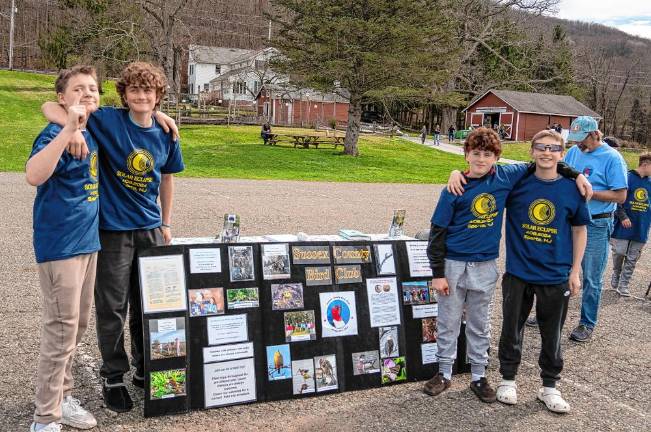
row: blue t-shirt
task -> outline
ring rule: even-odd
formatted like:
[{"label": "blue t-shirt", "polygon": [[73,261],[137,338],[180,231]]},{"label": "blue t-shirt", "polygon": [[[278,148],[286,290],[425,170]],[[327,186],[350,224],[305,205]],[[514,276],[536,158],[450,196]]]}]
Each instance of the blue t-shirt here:
[{"label": "blue t-shirt", "polygon": [[651,190],[651,178],[647,177],[642,177],[634,170],[630,170],[628,176],[628,191],[626,201],[622,206],[632,224],[631,228],[626,229],[622,226],[621,221],[617,218],[612,237],[625,240],[633,240],[639,242],[646,243],[648,239],[651,216],[649,194]]},{"label": "blue t-shirt", "polygon": [[[564,157],[564,161],[581,173],[589,180],[592,185],[594,191],[599,191],[625,189],[627,186],[627,170],[626,163],[620,153],[605,143],[603,143],[592,152],[582,152],[576,145],[571,148]],[[593,199],[587,204],[592,215],[610,212],[613,212],[616,208],[616,203],[600,201]]]},{"label": "blue t-shirt", "polygon": [[102,202],[100,209],[100,229],[116,231],[157,228],[161,223],[161,213],[157,201],[162,174],[172,174],[182,171],[184,167],[179,142],[173,141],[170,134],[166,134],[155,121],[150,128],[141,127],[130,119],[128,110],[103,107],[89,117],[88,128],[99,145],[100,187]]},{"label": "blue t-shirt", "polygon": [[573,257],[572,226],[587,225],[591,219],[587,204],[577,189],[574,181],[564,178],[548,181],[538,179],[534,174],[521,181],[511,193],[507,202],[506,243],[506,272],[511,274],[529,283],[548,285],[562,284],[568,280],[572,265]]},{"label": "blue t-shirt", "polygon": [[459,261],[474,262],[482,262],[497,258],[499,251],[499,244],[501,237],[502,217],[507,197],[515,185],[527,172],[527,164],[517,164],[513,165],[496,165],[492,172],[478,179],[469,178],[463,196],[457,196],[450,194],[445,188],[442,192],[431,220],[431,224],[447,228],[446,239],[446,258]]},{"label": "blue t-shirt", "polygon": [[[90,153],[89,157],[83,160],[74,159],[67,151],[63,152],[51,177],[38,187],[33,209],[33,243],[37,263],[69,258],[77,255],[96,252],[100,249],[98,227],[99,219],[97,145],[88,132],[83,131]],[[33,145],[30,158],[47,146],[61,131],[62,127],[51,122],[38,136]]]}]

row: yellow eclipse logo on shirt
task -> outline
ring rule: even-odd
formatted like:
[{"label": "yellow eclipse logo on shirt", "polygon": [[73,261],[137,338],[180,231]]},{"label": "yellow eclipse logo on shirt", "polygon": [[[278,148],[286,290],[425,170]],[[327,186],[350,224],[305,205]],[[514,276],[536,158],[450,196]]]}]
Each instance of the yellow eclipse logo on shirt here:
[{"label": "yellow eclipse logo on shirt", "polygon": [[553,204],[549,201],[545,199],[536,199],[529,207],[529,212],[528,210],[529,217],[532,222],[537,225],[546,225],[553,221],[555,216],[555,208]]},{"label": "yellow eclipse logo on shirt", "polygon": [[646,202],[648,199],[648,194],[646,189],[644,188],[639,188],[634,191],[634,196],[636,201],[642,202]]},{"label": "yellow eclipse logo on shirt", "polygon": [[89,172],[91,176],[95,179],[97,179],[97,173],[98,175],[97,168],[97,151],[96,153],[95,151],[91,153],[89,163]]},{"label": "yellow eclipse logo on shirt", "polygon": [[128,157],[127,162],[127,166],[130,172],[137,175],[143,175],[153,170],[154,166],[154,159],[150,152],[142,149],[137,149],[132,152]]},{"label": "yellow eclipse logo on shirt", "polygon": [[496,201],[493,195],[485,193],[480,193],[482,194],[477,195],[472,202],[471,209],[473,214],[477,217],[484,216],[495,211],[496,209]]}]

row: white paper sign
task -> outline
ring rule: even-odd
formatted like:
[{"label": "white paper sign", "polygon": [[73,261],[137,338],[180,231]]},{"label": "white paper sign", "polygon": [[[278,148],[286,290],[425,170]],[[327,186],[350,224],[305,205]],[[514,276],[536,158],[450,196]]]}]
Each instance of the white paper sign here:
[{"label": "white paper sign", "polygon": [[204,369],[205,408],[207,408],[248,402],[256,400],[256,388],[254,358],[217,363],[205,364]]},{"label": "white paper sign", "polygon": [[395,325],[400,325],[400,306],[398,294],[396,277],[392,278],[383,278],[367,279],[366,283],[371,327],[379,327]]},{"label": "white paper sign", "polygon": [[208,338],[208,345],[218,345],[244,341],[248,340],[247,314],[239,314],[237,315],[228,315],[211,317],[207,318]]},{"label": "white paper sign", "polygon": [[177,328],[176,324],[177,318],[169,318],[165,319],[158,319],[157,322],[157,332],[159,333],[163,333],[177,330]]},{"label": "white paper sign", "polygon": [[429,260],[427,256],[427,241],[409,241],[405,243],[407,250],[410,272],[410,276],[415,277],[424,277],[433,275],[432,271],[429,265]]},{"label": "white paper sign", "polygon": [[357,335],[357,319],[355,298],[355,294],[352,290],[345,292],[327,292],[319,294],[320,301],[322,332],[322,337],[334,337],[352,335]]},{"label": "white paper sign", "polygon": [[435,304],[417,305],[412,305],[412,318],[417,319],[415,318],[419,318],[438,317],[438,305],[436,302]]},{"label": "white paper sign", "polygon": [[197,249],[189,249],[190,263],[190,273],[221,273],[221,257],[220,248],[201,248]]},{"label": "white paper sign", "polygon": [[438,362],[437,355],[437,343],[424,343],[426,344],[421,344],[422,364],[430,364]]},{"label": "white paper sign", "polygon": [[187,303],[185,281],[185,275],[183,261],[183,255],[169,255],[161,256],[143,257],[139,258],[139,266],[143,311],[145,313],[152,313],[183,310],[187,310]]},{"label": "white paper sign", "polygon": [[254,353],[253,344],[252,342],[229,345],[224,345],[212,347],[203,347],[203,359],[204,363],[241,359],[249,357],[253,357]]}]

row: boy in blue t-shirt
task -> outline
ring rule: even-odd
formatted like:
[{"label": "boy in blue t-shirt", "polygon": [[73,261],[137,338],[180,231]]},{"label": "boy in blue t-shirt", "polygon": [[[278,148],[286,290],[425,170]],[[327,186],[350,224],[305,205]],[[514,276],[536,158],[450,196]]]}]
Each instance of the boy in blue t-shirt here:
[{"label": "boy in blue t-shirt", "polygon": [[584,253],[587,239],[587,224],[591,221],[588,206],[571,181],[557,175],[556,165],[563,155],[563,140],[557,132],[545,129],[532,138],[531,154],[536,164],[535,174],[521,180],[511,193],[507,202],[506,245],[506,272],[503,278],[503,320],[499,348],[500,372],[503,378],[497,389],[497,400],[507,404],[515,404],[517,400],[515,378],[521,358],[523,333],[525,322],[533,305],[534,295],[536,299],[536,313],[542,341],[539,363],[543,385],[537,396],[552,412],[567,413],[571,408],[555,387],[563,367],[560,338],[567,312],[569,297],[577,294],[580,288],[581,261]]},{"label": "boy in blue t-shirt", "polygon": [[628,191],[625,203],[617,207],[615,214],[616,218],[614,230],[610,240],[613,253],[613,271],[611,285],[620,295],[626,297],[630,296],[629,287],[629,282],[648,237],[651,218],[649,195],[651,188],[651,153],[644,153],[639,156],[639,165],[637,169],[630,170],[628,174]]},{"label": "boy in blue t-shirt", "polygon": [[[516,183],[526,174],[529,168],[527,164],[507,165],[495,165],[502,150],[497,132],[487,128],[480,128],[473,131],[466,139],[464,151],[469,168],[466,178],[465,192],[460,196],[456,196],[446,190],[442,192],[431,221],[430,240],[428,246],[428,255],[433,273],[432,285],[439,293],[437,354],[439,373],[425,384],[424,392],[434,397],[449,388],[453,366],[457,352],[457,340],[464,308],[466,312],[466,336],[472,375],[471,389],[483,402],[495,402],[495,392],[488,383],[485,377],[490,339],[490,324],[489,309],[498,275],[496,260],[498,256],[502,224],[502,216],[507,197]],[[560,170],[569,176],[575,177],[578,173],[561,166]]]},{"label": "boy in blue t-shirt", "polygon": [[[52,123],[48,124],[35,140],[26,168],[26,177],[29,184],[38,187],[33,210],[33,242],[38,269],[43,303],[42,329],[36,388],[34,421],[29,428],[31,432],[59,432],[61,423],[83,429],[93,428],[97,424],[94,416],[81,407],[78,400],[71,396],[73,388],[72,365],[76,347],[81,340],[88,325],[92,305],[96,271],[97,252],[100,248],[98,225],[99,221],[97,147],[94,140],[84,129],[88,113],[96,109],[99,99],[96,71],[91,66],[77,66],[61,71],[54,84],[59,102],[68,113],[64,127]],[[78,130],[83,134],[91,153],[89,158],[79,161],[65,151],[68,141]]]},{"label": "boy in blue t-shirt", "polygon": [[[132,410],[133,402],[123,381],[123,375],[131,369],[124,345],[124,326],[128,310],[131,341],[131,363],[135,368],[133,384],[144,388],[144,366],[142,312],[138,277],[137,250],[167,243],[171,240],[171,225],[173,190],[173,175],[184,169],[179,143],[157,123],[154,113],[165,93],[167,84],[164,73],[149,63],[135,62],[126,66],[115,85],[124,105],[129,110],[101,107],[88,118],[89,131],[99,145],[100,191],[103,198],[100,210],[99,232],[102,250],[98,257],[97,276],[95,295],[98,342],[103,362],[99,374],[104,378],[103,393],[105,405],[116,413]],[[43,106],[46,117],[59,119],[60,114],[57,106]],[[160,196],[160,208],[157,201]]]}]

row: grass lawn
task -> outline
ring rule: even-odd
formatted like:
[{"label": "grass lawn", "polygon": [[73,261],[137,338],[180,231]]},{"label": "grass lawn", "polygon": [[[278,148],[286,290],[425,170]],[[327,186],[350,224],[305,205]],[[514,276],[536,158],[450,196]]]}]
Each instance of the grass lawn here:
[{"label": "grass lawn", "polygon": [[[263,146],[258,126],[214,126],[190,125],[181,128],[182,148],[187,169],[181,176],[231,178],[307,180],[314,181],[413,183],[446,183],[450,170],[457,168],[462,170],[465,165],[462,157],[445,153],[396,138],[365,136],[359,142],[360,157],[352,158],[341,154],[341,147],[336,151],[330,148],[316,149],[295,149],[291,147]],[[0,171],[22,171],[34,139],[46,123],[40,112],[40,105],[47,100],[54,100],[54,76],[11,71],[0,71],[0,126],[5,132],[5,137],[0,142]],[[114,86],[110,83],[104,85],[106,99],[116,100]],[[290,129],[274,128],[274,133],[288,133]],[[301,133],[314,133],[309,130],[293,131]]]}]

